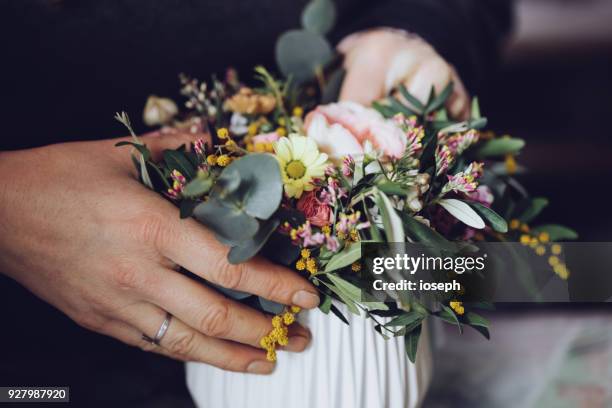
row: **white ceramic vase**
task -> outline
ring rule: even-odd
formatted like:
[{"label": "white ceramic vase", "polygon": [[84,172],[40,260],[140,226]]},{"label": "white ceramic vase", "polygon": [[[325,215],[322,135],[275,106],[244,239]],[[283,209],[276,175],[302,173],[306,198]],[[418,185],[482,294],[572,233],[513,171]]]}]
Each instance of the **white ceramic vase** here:
[{"label": "white ceramic vase", "polygon": [[432,366],[429,332],[425,326],[419,344],[416,364],[410,363],[406,356],[402,337],[385,340],[375,331],[372,320],[353,315],[341,308],[351,324],[346,325],[333,315],[326,315],[318,310],[300,312],[299,321],[311,330],[313,338],[307,350],[301,353],[279,352],[277,366],[273,374],[266,376],[228,372],[200,363],[188,363],[186,368],[188,388],[199,408],[314,408],[387,408],[410,408],[419,406],[430,383]]}]

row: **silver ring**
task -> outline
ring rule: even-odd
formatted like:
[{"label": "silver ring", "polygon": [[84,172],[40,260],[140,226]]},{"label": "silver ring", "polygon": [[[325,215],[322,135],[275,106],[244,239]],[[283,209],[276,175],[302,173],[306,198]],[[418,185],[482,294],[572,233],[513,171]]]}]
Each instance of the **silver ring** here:
[{"label": "silver ring", "polygon": [[142,339],[154,345],[160,346],[160,342],[165,335],[169,327],[172,317],[172,315],[168,312],[166,312],[166,316],[154,338],[149,337],[145,334],[142,335]]}]

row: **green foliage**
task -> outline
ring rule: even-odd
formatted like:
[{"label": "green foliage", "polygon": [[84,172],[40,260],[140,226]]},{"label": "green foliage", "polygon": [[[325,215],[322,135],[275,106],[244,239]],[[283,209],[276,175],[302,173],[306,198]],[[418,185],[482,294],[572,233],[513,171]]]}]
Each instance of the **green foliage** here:
[{"label": "green foliage", "polygon": [[431,248],[435,248],[450,252],[456,251],[456,246],[441,235],[436,231],[413,218],[411,215],[402,212],[400,215],[407,235],[415,242],[421,243]]},{"label": "green foliage", "polygon": [[506,220],[491,209],[477,202],[464,200],[467,204],[479,214],[483,219],[487,221],[490,226],[496,231],[502,233],[506,233],[508,230],[508,226]]},{"label": "green foliage", "polygon": [[578,233],[570,228],[561,225],[555,224],[548,224],[544,225],[541,225],[531,229],[531,232],[536,235],[544,232],[548,233],[551,241],[572,240],[578,239]]},{"label": "green foliage", "polygon": [[502,138],[497,138],[486,141],[477,151],[477,157],[482,158],[501,156],[509,154],[516,154],[524,147],[525,143],[522,139],[506,137],[500,137]]},{"label": "green foliage", "polygon": [[483,229],[485,226],[485,224],[481,217],[468,205],[464,202],[456,199],[443,199],[439,201],[440,205],[452,215],[460,221],[469,226],[478,229]]},{"label": "green foliage", "polygon": [[281,71],[285,77],[290,77],[297,82],[300,83],[314,78],[317,72],[322,72],[323,68],[332,60],[334,54],[331,46],[327,40],[321,36],[305,30],[292,30],[283,34],[277,41],[275,54],[277,63]]},{"label": "green foliage", "polygon": [[406,353],[409,360],[414,364],[416,360],[416,356],[418,348],[418,344],[422,329],[422,326],[419,325],[412,330],[406,333],[404,337],[405,347]]},{"label": "green foliage", "polygon": [[332,0],[312,0],[307,5],[303,11],[301,18],[302,26],[307,30],[315,34],[324,35],[328,33],[332,28],[336,19],[336,11],[335,6]]},{"label": "green foliage", "polygon": [[541,212],[549,203],[548,199],[541,197],[533,197],[535,198],[528,199],[528,203],[526,207],[517,217],[521,222],[528,223],[537,217]]},{"label": "green foliage", "polygon": [[358,243],[354,243],[344,247],[343,250],[334,255],[325,266],[325,272],[328,273],[348,266],[357,261],[361,260],[361,245]]}]

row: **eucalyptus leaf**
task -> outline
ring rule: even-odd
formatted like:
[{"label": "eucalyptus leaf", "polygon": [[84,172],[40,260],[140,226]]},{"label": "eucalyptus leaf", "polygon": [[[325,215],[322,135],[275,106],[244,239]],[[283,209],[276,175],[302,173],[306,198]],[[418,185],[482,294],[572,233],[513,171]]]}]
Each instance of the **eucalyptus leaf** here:
[{"label": "eucalyptus leaf", "polygon": [[467,204],[459,200],[455,199],[443,199],[438,202],[445,209],[452,215],[460,221],[469,226],[476,229],[483,229],[485,226],[485,224],[481,217]]},{"label": "eucalyptus leaf", "polygon": [[279,207],[282,196],[282,181],[278,162],[272,155],[263,153],[261,154],[249,154],[231,163],[223,172],[222,176],[227,172],[229,175],[238,173],[240,176],[240,184],[238,188],[222,200],[238,206],[251,216],[264,220],[270,218]]},{"label": "eucalyptus leaf", "polygon": [[272,219],[262,222],[256,234],[250,239],[241,242],[236,246],[232,247],[228,255],[228,261],[232,264],[237,264],[246,262],[258,253],[267,241],[271,235],[276,229],[281,222],[277,219]]},{"label": "eucalyptus leaf", "polygon": [[200,202],[193,200],[189,199],[185,199],[180,202],[179,208],[180,214],[180,218],[183,219],[191,217],[195,208],[199,203]]},{"label": "eucalyptus leaf", "polygon": [[346,72],[344,69],[341,68],[334,71],[328,78],[322,91],[321,100],[321,104],[325,104],[334,102],[338,100],[342,84],[344,80]]},{"label": "eucalyptus leaf", "polygon": [[311,0],[304,9],[301,18],[302,26],[307,30],[314,33],[324,35],[330,31],[334,25],[336,17],[336,11],[335,6],[332,0]]},{"label": "eucalyptus leaf", "polygon": [[217,199],[212,198],[207,201],[201,203],[195,207],[193,214],[196,219],[211,229],[211,230],[225,239],[236,242],[243,241],[251,238],[257,233],[259,226],[258,221],[244,212],[238,209],[232,209],[220,203]]},{"label": "eucalyptus leaf", "polygon": [[199,197],[209,192],[213,184],[212,180],[208,178],[196,177],[185,185],[182,192],[182,196],[189,198],[194,198]]},{"label": "eucalyptus leaf", "polygon": [[506,233],[508,230],[508,226],[506,220],[491,209],[479,203],[472,201],[465,201],[468,205],[474,209],[479,215],[487,221],[495,231],[502,233]]},{"label": "eucalyptus leaf", "polygon": [[278,314],[282,313],[284,309],[284,305],[281,304],[276,302],[271,301],[261,297],[259,297],[258,300],[263,310],[268,313],[277,315]]},{"label": "eucalyptus leaf", "polygon": [[277,63],[281,71],[285,77],[290,77],[298,83],[300,83],[313,78],[318,70],[322,70],[333,58],[333,51],[331,46],[327,40],[321,36],[305,30],[291,30],[281,35],[276,44],[275,54]]}]

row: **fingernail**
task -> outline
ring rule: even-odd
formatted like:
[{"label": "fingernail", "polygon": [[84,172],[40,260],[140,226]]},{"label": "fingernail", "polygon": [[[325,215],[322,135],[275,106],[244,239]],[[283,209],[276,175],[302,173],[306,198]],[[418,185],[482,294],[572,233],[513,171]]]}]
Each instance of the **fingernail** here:
[{"label": "fingernail", "polygon": [[258,360],[251,362],[247,368],[247,372],[255,374],[269,374],[274,370],[275,364],[271,362]]},{"label": "fingernail", "polygon": [[305,290],[301,290],[294,294],[292,301],[294,305],[304,308],[309,309],[313,308],[319,305],[320,299],[316,294],[309,292]]},{"label": "fingernail", "polygon": [[289,338],[288,343],[283,349],[289,351],[294,352],[303,352],[310,342],[310,338],[302,336],[294,336]]}]

